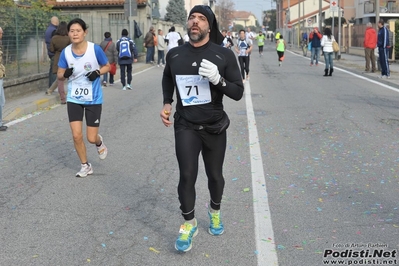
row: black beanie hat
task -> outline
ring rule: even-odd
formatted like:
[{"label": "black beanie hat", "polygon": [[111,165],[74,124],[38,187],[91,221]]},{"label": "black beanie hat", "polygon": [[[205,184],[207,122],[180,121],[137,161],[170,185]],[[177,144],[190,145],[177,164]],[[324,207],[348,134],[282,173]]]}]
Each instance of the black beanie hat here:
[{"label": "black beanie hat", "polygon": [[211,41],[219,45],[222,44],[224,38],[223,36],[218,29],[216,18],[213,12],[209,6],[203,5],[195,5],[191,10],[188,17],[189,17],[194,13],[200,13],[204,15],[207,18],[210,29],[210,31],[209,36]]}]

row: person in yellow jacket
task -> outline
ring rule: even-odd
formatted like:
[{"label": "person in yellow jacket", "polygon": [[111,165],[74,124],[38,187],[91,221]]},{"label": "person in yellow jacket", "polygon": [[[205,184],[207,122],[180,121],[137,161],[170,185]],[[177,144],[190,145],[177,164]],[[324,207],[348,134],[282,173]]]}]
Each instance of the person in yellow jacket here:
[{"label": "person in yellow jacket", "polygon": [[286,46],[285,40],[283,39],[283,35],[280,35],[278,40],[276,42],[276,48],[278,56],[279,66],[281,66],[284,58],[284,53]]},{"label": "person in yellow jacket", "polygon": [[275,36],[276,44],[277,42],[282,36],[281,36],[280,32],[277,32]]}]

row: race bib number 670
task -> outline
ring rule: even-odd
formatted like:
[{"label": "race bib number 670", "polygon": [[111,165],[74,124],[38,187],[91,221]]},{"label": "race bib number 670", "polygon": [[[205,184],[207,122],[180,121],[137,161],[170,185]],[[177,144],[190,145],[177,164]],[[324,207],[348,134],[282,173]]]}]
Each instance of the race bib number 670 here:
[{"label": "race bib number 670", "polygon": [[71,97],[79,101],[85,102],[88,101],[92,101],[93,99],[93,95],[92,82],[82,80],[80,81],[73,81],[72,86]]},{"label": "race bib number 670", "polygon": [[180,97],[182,101],[182,106],[199,105],[206,104],[211,102],[211,94],[210,89],[209,80],[199,75],[176,75],[176,84],[179,91]]}]

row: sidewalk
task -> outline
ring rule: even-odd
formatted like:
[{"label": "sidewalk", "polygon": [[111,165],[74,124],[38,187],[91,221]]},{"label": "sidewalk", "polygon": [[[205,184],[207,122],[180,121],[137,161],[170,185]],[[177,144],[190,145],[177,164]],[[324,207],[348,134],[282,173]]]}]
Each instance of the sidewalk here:
[{"label": "sidewalk", "polygon": [[[24,97],[10,99],[6,99],[6,103],[3,109],[3,121],[6,126],[8,122],[22,117],[25,115],[51,107],[52,105],[59,104],[60,102],[59,94],[57,88],[52,95],[44,95],[47,88],[43,88],[43,90],[39,92],[23,96]],[[146,64],[142,62],[138,62],[133,64],[133,74],[154,66],[150,64]],[[115,82],[117,82],[114,86],[109,88],[122,89],[120,82],[119,66],[117,72],[115,76]]]},{"label": "sidewalk", "polygon": [[[399,63],[393,63],[390,65],[390,72],[391,74],[389,79],[383,79],[379,78],[381,75],[381,71],[378,70],[374,73],[369,72],[365,72],[365,57],[361,56],[342,53],[340,61],[334,59],[333,63],[335,68],[336,67],[344,69],[365,77],[382,82],[383,83],[394,87],[399,88]],[[302,55],[302,51],[300,48],[292,47],[288,49],[295,53]],[[324,64],[323,66],[319,66],[321,75],[323,74]],[[320,62],[324,62],[324,56],[320,56]],[[307,57],[310,61],[310,51],[308,51]]]}]

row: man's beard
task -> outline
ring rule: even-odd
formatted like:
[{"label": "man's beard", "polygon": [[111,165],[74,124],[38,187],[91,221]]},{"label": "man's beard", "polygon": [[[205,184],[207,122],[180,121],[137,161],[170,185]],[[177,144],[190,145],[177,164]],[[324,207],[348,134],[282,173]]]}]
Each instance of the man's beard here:
[{"label": "man's beard", "polygon": [[191,28],[188,29],[187,32],[191,41],[195,43],[201,42],[201,41],[205,39],[206,35],[208,32],[209,28],[202,30],[198,27],[199,31],[198,33],[194,34],[191,33]]}]

